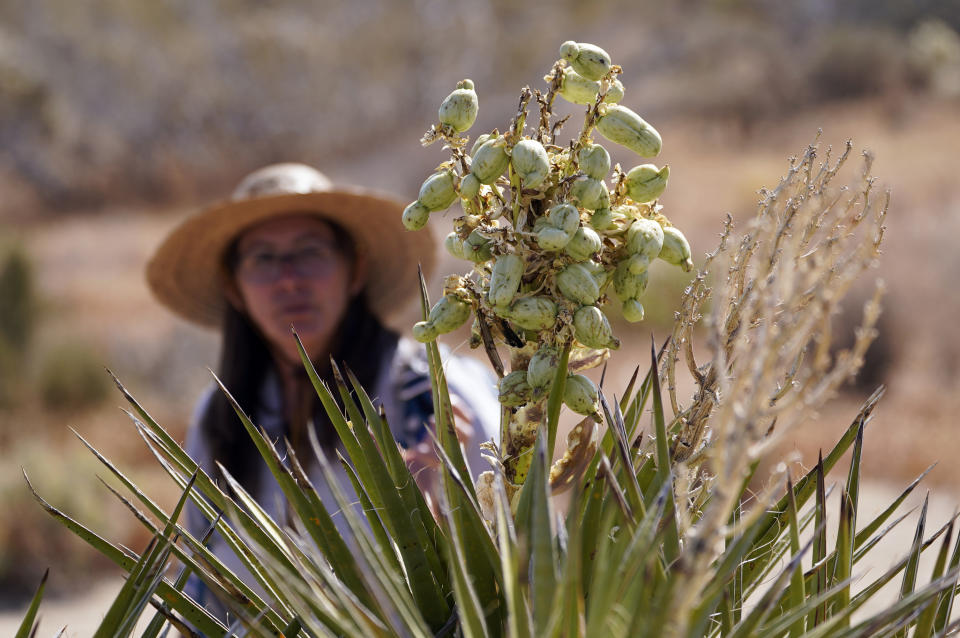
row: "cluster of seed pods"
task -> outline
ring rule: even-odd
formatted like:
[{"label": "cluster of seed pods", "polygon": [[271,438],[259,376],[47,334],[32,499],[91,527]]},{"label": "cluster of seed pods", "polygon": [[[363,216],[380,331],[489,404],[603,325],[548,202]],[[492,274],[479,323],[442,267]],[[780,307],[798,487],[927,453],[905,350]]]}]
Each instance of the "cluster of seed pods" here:
[{"label": "cluster of seed pods", "polygon": [[[477,136],[468,153],[465,133],[477,119],[478,101],[473,82],[464,79],[439,107],[439,120],[424,137],[424,145],[443,139],[452,156],[424,181],[417,199],[404,210],[403,223],[410,231],[425,227],[432,212],[444,211],[459,200],[464,214],[454,220],[454,231],[446,237],[445,248],[454,256],[474,263],[470,274],[447,277],[443,295],[424,320],[413,326],[413,337],[425,342],[458,328],[474,315],[472,347],[484,346],[499,376],[499,397],[504,409],[501,450],[506,479],[518,486],[526,477],[537,432],[546,417],[546,404],[563,352],[569,356],[562,400],[574,412],[599,420],[598,392],[593,382],[579,372],[601,363],[619,344],[605,313],[615,297],[627,321],[643,320],[642,297],[647,287],[649,263],[658,258],[689,271],[693,265],[688,240],[662,213],[658,200],[666,188],[670,167],[643,163],[625,172],[612,164],[608,150],[593,141],[593,132],[648,159],[660,154],[662,142],[659,133],[635,112],[620,104],[625,91],[617,76],[621,70],[599,46],[571,41],[560,46],[560,58],[546,77],[548,91],[536,93],[540,114],[537,127],[526,126],[531,90],[524,89],[517,114],[503,135],[496,130]],[[552,107],[555,96],[587,107],[583,128],[567,145],[558,145]],[[496,349],[503,344],[510,350],[510,371],[506,374]]]}]

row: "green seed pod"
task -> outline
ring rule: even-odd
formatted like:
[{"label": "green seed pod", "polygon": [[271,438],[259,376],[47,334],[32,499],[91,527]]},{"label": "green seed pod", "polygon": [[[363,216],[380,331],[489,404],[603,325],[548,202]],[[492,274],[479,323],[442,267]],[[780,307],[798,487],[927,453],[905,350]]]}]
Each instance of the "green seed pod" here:
[{"label": "green seed pod", "polygon": [[479,147],[473,155],[471,167],[471,173],[483,184],[489,184],[495,181],[506,169],[510,160],[505,149],[504,137],[500,136],[489,140]]},{"label": "green seed pod", "polygon": [[637,114],[628,108],[615,104],[606,106],[606,113],[597,120],[597,130],[606,138],[611,141],[622,145],[644,157],[653,157],[660,153],[662,146],[662,140],[658,132]]},{"label": "green seed pod", "polygon": [[603,265],[592,260],[587,260],[582,262],[582,264],[590,273],[597,284],[598,289],[602,292],[611,279],[613,271]]},{"label": "green seed pod", "polygon": [[557,287],[563,296],[570,300],[583,305],[589,305],[595,303],[599,297],[600,293],[596,282],[589,270],[580,264],[574,263],[563,268],[556,276]]},{"label": "green seed pod", "polygon": [[602,48],[586,43],[576,43],[572,41],[567,41],[560,48],[561,57],[569,62],[578,73],[589,80],[598,80],[610,71],[611,63],[611,58]]},{"label": "green seed pod", "polygon": [[605,183],[600,180],[585,176],[579,177],[571,184],[569,194],[570,198],[578,202],[580,206],[588,210],[595,210],[599,208],[604,208],[609,206],[609,194]]},{"label": "green seed pod", "polygon": [[492,250],[493,242],[489,239],[480,234],[477,230],[473,230],[468,236],[464,243],[464,250],[465,258],[476,263],[481,263],[487,261],[493,257]]},{"label": "green seed pod", "polygon": [[492,133],[485,133],[480,135],[475,139],[474,143],[471,148],[470,155],[473,156],[480,147],[485,143],[495,137]]},{"label": "green seed pod", "polygon": [[541,184],[549,174],[550,168],[549,159],[545,149],[541,143],[530,139],[523,139],[513,147],[511,155],[511,162],[514,170],[520,178],[521,183],[524,188],[535,188]]},{"label": "green seed pod", "polygon": [[569,102],[582,105],[592,105],[596,100],[600,87],[600,83],[583,77],[572,68],[568,67],[563,69],[563,75],[559,92],[559,95]]},{"label": "green seed pod", "polygon": [[624,98],[624,88],[620,80],[615,79],[611,84],[603,100],[604,102],[613,104],[618,103]]},{"label": "green seed pod", "polygon": [[479,194],[481,183],[477,177],[472,173],[469,173],[460,180],[460,188],[459,190],[461,198],[471,200]]},{"label": "green seed pod", "polygon": [[585,226],[581,226],[564,248],[564,251],[576,261],[583,261],[589,258],[600,250],[602,246],[602,241],[598,234],[592,229]]},{"label": "green seed pod", "polygon": [[458,83],[457,87],[440,105],[438,113],[440,122],[452,128],[458,133],[465,131],[471,127],[476,119],[478,111],[478,99],[472,80],[466,79]]},{"label": "green seed pod", "polygon": [[455,186],[455,176],[452,170],[447,169],[434,174],[427,178],[422,185],[419,192],[418,200],[432,212],[446,209],[458,198]]},{"label": "green seed pod", "polygon": [[628,269],[632,274],[639,275],[647,272],[649,266],[652,260],[647,254],[635,254],[627,257],[623,262]]},{"label": "green seed pod", "polygon": [[455,258],[467,260],[468,259],[464,242],[455,232],[451,232],[446,237],[444,241],[444,246],[450,255],[451,254]]},{"label": "green seed pod", "polygon": [[598,390],[593,382],[584,375],[572,374],[565,379],[563,401],[573,411],[582,415],[590,415],[598,413],[600,409]]},{"label": "green seed pod", "polygon": [[625,238],[627,252],[633,255],[644,255],[649,261],[659,256],[664,240],[664,232],[661,226],[654,220],[642,217],[632,223],[628,229]]},{"label": "green seed pod", "polygon": [[609,154],[605,148],[598,144],[588,144],[579,151],[578,157],[579,167],[587,176],[596,180],[602,180],[606,177],[610,170],[611,162]]},{"label": "green seed pod", "polygon": [[[600,89],[600,82],[585,78],[570,67],[563,69],[559,95],[571,103],[590,106],[594,104]],[[604,103],[616,103],[622,100],[624,93],[623,84],[618,80],[613,80],[603,99]]]},{"label": "green seed pod", "polygon": [[444,334],[452,331],[464,324],[471,314],[471,305],[455,294],[448,293],[437,302],[430,311],[427,322],[431,324],[439,334]]},{"label": "green seed pod", "polygon": [[585,304],[574,313],[574,333],[576,338],[581,344],[591,348],[602,348],[617,349],[620,345],[620,340],[613,336],[609,322],[603,312],[595,306]]},{"label": "green seed pod", "polygon": [[527,381],[527,372],[522,370],[517,370],[508,374],[501,379],[498,385],[498,398],[501,404],[510,407],[518,407],[528,402],[532,394],[532,390]]},{"label": "green seed pod", "polygon": [[440,333],[432,323],[428,321],[421,321],[416,323],[415,323],[412,329],[412,334],[417,341],[424,343],[435,340],[439,335]]},{"label": "green seed pod", "polygon": [[664,240],[662,249],[658,257],[674,265],[679,265],[685,272],[689,272],[693,267],[690,245],[684,235],[676,228],[671,226],[663,229],[664,233]]},{"label": "green seed pod", "polygon": [[595,203],[594,201],[595,207],[591,210],[601,209],[610,207],[611,202],[608,188],[605,182],[600,181],[601,186],[601,190],[599,198]]},{"label": "green seed pod", "polygon": [[492,306],[504,306],[512,302],[519,288],[524,269],[523,259],[515,254],[505,254],[497,257],[492,269],[488,295],[488,300]]},{"label": "green seed pod", "polygon": [[626,175],[625,180],[627,196],[638,203],[652,202],[662,195],[666,187],[669,174],[669,165],[659,169],[653,164],[644,164],[632,168]]},{"label": "green seed pod", "polygon": [[614,271],[612,280],[615,293],[618,299],[624,302],[629,299],[635,299],[641,296],[647,287],[649,275],[647,271],[637,274],[630,271],[629,265],[628,261],[622,261]]},{"label": "green seed pod", "polygon": [[415,231],[424,227],[427,223],[429,219],[430,210],[419,201],[414,201],[405,208],[402,215],[402,223],[408,230]]},{"label": "green seed pod", "polygon": [[536,218],[533,225],[533,232],[537,233],[544,228],[548,227],[553,228],[546,216],[542,216]]},{"label": "green seed pod", "polygon": [[563,230],[554,227],[549,225],[546,225],[537,232],[537,242],[541,249],[547,251],[558,251],[563,249],[572,239],[572,235]]},{"label": "green seed pod", "polygon": [[613,211],[609,208],[599,208],[593,212],[590,221],[590,225],[596,230],[601,232],[612,229],[614,226],[613,222],[615,218]]},{"label": "green seed pod", "polygon": [[548,214],[548,219],[551,225],[562,230],[572,237],[580,225],[580,211],[574,206],[567,203],[553,205]]},{"label": "green seed pod", "polygon": [[563,43],[560,48],[560,54],[561,58],[571,63],[579,55],[579,46],[576,42],[571,40]]},{"label": "green seed pod", "polygon": [[634,323],[642,321],[644,318],[644,308],[640,301],[636,299],[628,299],[623,301],[622,308],[622,312],[625,319],[630,322]]},{"label": "green seed pod", "polygon": [[535,398],[547,393],[554,380],[559,363],[559,353],[555,348],[548,346],[542,346],[531,358],[527,368],[527,381]]},{"label": "green seed pod", "polygon": [[543,296],[517,298],[502,314],[522,329],[535,331],[551,328],[556,322],[557,316],[557,306],[550,298]]}]

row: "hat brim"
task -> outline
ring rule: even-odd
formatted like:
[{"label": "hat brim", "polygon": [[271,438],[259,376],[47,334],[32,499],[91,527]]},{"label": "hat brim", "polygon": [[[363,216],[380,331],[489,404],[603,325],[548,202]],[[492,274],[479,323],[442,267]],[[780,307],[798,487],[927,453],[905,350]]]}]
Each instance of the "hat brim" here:
[{"label": "hat brim", "polygon": [[370,310],[383,321],[399,313],[415,298],[419,289],[418,264],[422,267],[425,278],[432,273],[435,260],[435,243],[429,227],[416,232],[407,231],[401,220],[403,205],[391,198],[371,191],[340,187],[336,190],[298,194],[284,194],[238,201],[228,201],[210,207],[186,219],[166,237],[147,264],[146,275],[149,287],[159,300],[183,318],[208,327],[220,327],[226,304],[221,278],[225,251],[242,232],[264,221],[291,214],[310,214],[338,225],[352,237],[357,251],[367,262],[365,293]]}]

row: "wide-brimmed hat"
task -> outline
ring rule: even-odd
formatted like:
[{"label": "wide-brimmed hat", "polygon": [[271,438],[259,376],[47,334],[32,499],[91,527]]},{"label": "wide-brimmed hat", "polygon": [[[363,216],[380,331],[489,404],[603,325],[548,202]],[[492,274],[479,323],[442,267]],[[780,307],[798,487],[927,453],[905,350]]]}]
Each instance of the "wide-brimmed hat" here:
[{"label": "wide-brimmed hat", "polygon": [[416,296],[419,289],[417,266],[421,264],[426,278],[432,271],[435,258],[435,243],[428,227],[414,233],[406,230],[401,221],[403,205],[390,196],[354,186],[335,185],[319,171],[303,164],[285,163],[265,167],[246,176],[228,200],[206,208],[186,219],[163,240],[146,266],[146,277],[151,290],[162,303],[186,319],[206,326],[217,327],[222,323],[226,302],[222,278],[226,251],[242,232],[269,219],[297,213],[312,214],[336,224],[349,234],[367,264],[365,293],[370,310],[383,321],[398,313]]}]

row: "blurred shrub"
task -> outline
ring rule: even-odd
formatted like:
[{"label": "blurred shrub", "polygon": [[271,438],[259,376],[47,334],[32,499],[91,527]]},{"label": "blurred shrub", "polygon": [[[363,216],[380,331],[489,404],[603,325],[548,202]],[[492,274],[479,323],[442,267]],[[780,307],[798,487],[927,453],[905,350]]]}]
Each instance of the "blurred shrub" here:
[{"label": "blurred shrub", "polygon": [[[25,209],[10,193],[53,215],[132,201],[185,201],[220,196],[234,184],[236,176],[269,162],[294,158],[336,169],[378,147],[387,156],[396,151],[382,145],[419,135],[428,126],[437,101],[467,72],[491,100],[514,99],[513,85],[537,81],[563,39],[603,40],[627,75],[643,82],[642,97],[628,99],[652,113],[656,110],[734,120],[744,125],[804,108],[808,81],[816,82],[814,99],[873,94],[901,75],[905,33],[925,17],[936,16],[954,28],[960,27],[960,0],[850,0],[843,2],[774,2],[770,0],[710,0],[699,10],[645,0],[548,1],[450,0],[438,11],[434,2],[394,3],[378,0],[339,3],[302,0],[257,3],[240,0],[200,3],[166,0],[156,2],[35,0],[0,3],[0,176],[0,214],[22,214]],[[415,187],[424,164],[393,162],[389,170],[369,177],[385,190]]]},{"label": "blurred shrub", "polygon": [[0,407],[10,407],[18,403],[26,388],[24,370],[28,352],[39,318],[32,264],[22,244],[13,244],[0,261]]},{"label": "blurred shrub", "polygon": [[0,340],[13,349],[19,352],[25,352],[29,346],[38,320],[34,277],[32,265],[24,247],[16,243],[7,253],[0,266]]},{"label": "blurred shrub", "polygon": [[92,407],[104,400],[109,392],[109,378],[104,370],[101,357],[87,344],[76,342],[70,342],[52,348],[43,358],[37,383],[41,401],[47,409],[56,410]]},{"label": "blurred shrub", "polygon": [[0,408],[9,408],[18,404],[20,396],[25,389],[25,384],[21,373],[22,365],[22,358],[5,340],[0,340]]},{"label": "blurred shrub", "polygon": [[908,66],[902,39],[894,32],[885,28],[845,25],[829,31],[816,38],[813,43],[813,49],[808,61],[807,84],[812,98],[820,100],[827,99],[844,99],[879,95],[887,91],[903,87],[907,84]]},{"label": "blurred shrub", "polygon": [[4,464],[0,469],[0,498],[5,506],[0,530],[0,599],[7,603],[15,603],[28,597],[45,567],[57,565],[51,586],[62,593],[77,591],[91,583],[94,570],[105,570],[113,565],[84,542],[63,533],[62,526],[37,504],[25,483],[21,468],[25,468],[34,486],[50,501],[64,506],[71,516],[92,521],[92,527],[126,533],[128,528],[116,526],[113,514],[117,509],[100,485],[90,478],[102,467],[78,442],[51,447],[51,441],[33,437],[13,443],[14,447],[8,450],[18,462]]},{"label": "blurred shrub", "polygon": [[960,34],[944,21],[935,18],[931,18],[918,23],[910,32],[908,38],[910,68],[925,85],[935,93],[949,97],[960,97]]}]

